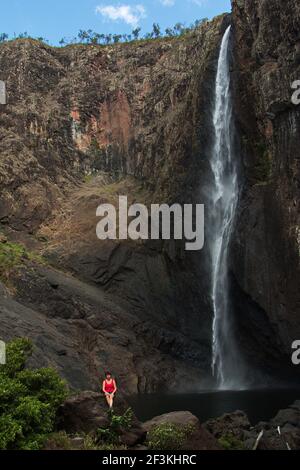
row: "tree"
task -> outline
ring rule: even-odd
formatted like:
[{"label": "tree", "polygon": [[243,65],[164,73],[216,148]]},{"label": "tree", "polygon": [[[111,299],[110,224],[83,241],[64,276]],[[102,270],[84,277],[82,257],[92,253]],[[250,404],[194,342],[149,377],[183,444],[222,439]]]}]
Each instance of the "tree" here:
[{"label": "tree", "polygon": [[174,31],[176,35],[182,35],[185,29],[183,24],[181,23],[176,23],[174,27]]},{"label": "tree", "polygon": [[172,28],[166,28],[165,33],[167,37],[174,37],[174,32]]},{"label": "tree", "polygon": [[78,34],[78,37],[81,42],[85,42],[87,41],[89,37],[89,33],[88,32],[84,30],[80,30]]},{"label": "tree", "polygon": [[153,37],[157,38],[161,36],[161,30],[159,24],[155,23],[153,23],[153,32],[152,30]]},{"label": "tree", "polygon": [[105,42],[107,45],[111,43],[112,39],[112,34],[108,34],[106,35],[105,36]]},{"label": "tree", "polygon": [[52,432],[54,427],[56,412],[67,396],[66,384],[61,380],[56,371],[50,368],[30,369],[25,367],[27,360],[32,353],[33,348],[31,342],[26,339],[17,339],[7,344],[7,363],[0,366],[0,449],[15,449],[34,450],[40,448],[48,434]]},{"label": "tree", "polygon": [[139,35],[141,31],[141,28],[139,27],[137,28],[132,31],[132,35],[134,39],[134,40],[138,40],[139,39]]},{"label": "tree", "polygon": [[8,38],[9,37],[8,34],[4,33],[1,33],[0,36],[0,42],[5,42]]},{"label": "tree", "polygon": [[113,41],[115,44],[120,42],[121,38],[122,40],[122,35],[114,34],[113,37]]}]

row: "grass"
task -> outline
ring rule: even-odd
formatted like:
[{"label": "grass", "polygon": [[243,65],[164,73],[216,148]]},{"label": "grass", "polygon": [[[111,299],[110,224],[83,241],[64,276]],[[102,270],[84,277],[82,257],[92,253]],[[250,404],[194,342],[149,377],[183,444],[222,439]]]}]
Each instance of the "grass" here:
[{"label": "grass", "polygon": [[195,430],[192,426],[183,426],[177,425],[170,423],[163,423],[155,427],[148,432],[147,439],[147,444],[150,450],[178,450],[182,449],[187,439],[192,435]]},{"label": "grass", "polygon": [[30,261],[35,262],[40,264],[44,264],[45,262],[44,258],[37,254],[27,250],[23,245],[6,241],[0,241],[0,280],[6,284],[9,280],[11,273],[26,263],[26,261]]}]

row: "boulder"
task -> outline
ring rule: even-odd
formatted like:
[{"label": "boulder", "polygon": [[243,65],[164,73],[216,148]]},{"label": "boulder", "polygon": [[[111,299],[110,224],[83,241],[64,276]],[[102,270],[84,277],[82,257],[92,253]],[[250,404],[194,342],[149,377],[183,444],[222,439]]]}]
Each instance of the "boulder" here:
[{"label": "boulder", "polygon": [[[83,433],[87,433],[95,431],[100,427],[105,428],[109,426],[110,422],[107,405],[102,394],[90,391],[85,391],[75,396],[69,397],[60,408],[58,412],[59,428],[65,430],[68,434]],[[129,430],[120,430],[120,443],[130,447],[142,443],[147,433],[133,414],[132,425]],[[116,396],[114,409],[116,414],[122,415],[129,407],[125,399],[120,394]]]},{"label": "boulder", "polygon": [[198,418],[188,411],[181,411],[177,412],[173,412],[161,415],[154,418],[148,421],[143,424],[143,428],[148,432],[155,428],[155,427],[165,423],[168,423],[184,427],[190,426],[192,430],[191,434],[187,438],[187,439],[182,448],[185,450],[219,450],[220,446],[214,436],[213,436],[206,430],[200,425]]},{"label": "boulder", "polygon": [[199,422],[198,418],[188,411],[180,411],[178,412],[173,412],[161,415],[154,418],[148,421],[143,424],[143,428],[148,432],[155,427],[164,423],[169,423],[177,425],[186,426],[192,426],[194,427],[199,426]]},{"label": "boulder", "polygon": [[231,434],[236,438],[242,440],[245,434],[251,427],[249,420],[247,416],[244,412],[240,411],[236,411],[236,412],[224,414],[224,415],[216,419],[212,419],[208,421],[204,424],[204,428],[214,436],[218,439],[219,438],[225,435]]},{"label": "boulder", "polygon": [[77,433],[84,432],[86,433],[94,431],[100,427],[106,427],[109,425],[108,412],[107,406],[105,406],[104,400],[102,395],[95,392],[86,391],[79,394],[80,395],[73,396],[67,399],[64,404],[60,407],[58,412],[59,428],[64,430],[68,433]]}]

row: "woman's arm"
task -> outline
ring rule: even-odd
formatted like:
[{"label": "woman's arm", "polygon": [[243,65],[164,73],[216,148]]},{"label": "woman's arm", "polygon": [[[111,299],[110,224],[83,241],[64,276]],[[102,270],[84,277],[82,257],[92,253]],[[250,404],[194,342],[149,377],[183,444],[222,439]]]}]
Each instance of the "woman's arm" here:
[{"label": "woman's arm", "polygon": [[117,381],[113,380],[114,389],[113,393],[116,393],[117,389],[116,382]]},{"label": "woman's arm", "polygon": [[107,393],[105,391],[105,380],[103,380],[102,387],[102,389],[103,393]]}]

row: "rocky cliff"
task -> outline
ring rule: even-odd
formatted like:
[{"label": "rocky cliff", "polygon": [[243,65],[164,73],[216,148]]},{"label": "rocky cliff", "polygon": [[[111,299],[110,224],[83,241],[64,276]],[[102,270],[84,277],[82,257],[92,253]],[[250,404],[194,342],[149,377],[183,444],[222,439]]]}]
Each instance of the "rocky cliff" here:
[{"label": "rocky cliff", "polygon": [[1,302],[2,332],[4,339],[17,335],[33,336],[38,349],[35,361],[56,364],[72,385],[79,388],[96,387],[103,369],[112,368],[126,389],[132,392],[179,387],[182,376],[191,375],[190,386],[196,386],[209,371],[211,315],[204,272],[199,286],[201,259],[187,255],[180,243],[136,243],[102,242],[96,239],[96,207],[103,202],[116,202],[118,195],[128,195],[130,202],[191,202],[199,198],[200,174],[207,174],[211,101],[218,47],[229,17],[225,15],[205,24],[185,37],[110,46],[71,46],[57,50],[30,40],[20,40],[2,44],[0,48],[1,79],[7,83],[8,105],[1,108],[1,195],[0,220],[7,239],[2,238],[2,249],[12,257],[18,250],[14,244],[25,244],[27,249],[43,256],[42,263],[28,255],[1,276],[10,290]]},{"label": "rocky cliff", "polygon": [[220,16],[182,38],[162,39],[109,46],[81,45],[53,48],[31,40],[19,40],[0,44],[0,78],[7,83],[8,104],[0,109],[0,172],[1,188],[0,209],[1,231],[1,280],[5,285],[0,298],[1,334],[4,340],[17,335],[33,337],[37,348],[34,362],[56,365],[74,388],[96,388],[103,368],[112,368],[127,392],[150,391],[166,388],[179,390],[186,376],[191,387],[205,386],[210,376],[212,311],[209,295],[209,273],[206,252],[188,254],[178,242],[101,242],[95,237],[96,209],[101,202],[117,202],[118,195],[128,195],[129,200],[143,203],[204,202],[210,184],[211,115],[216,65],[222,35],[231,20],[233,52],[232,69],[237,135],[237,156],[240,160],[244,184],[232,249],[231,278],[236,334],[241,352],[250,368],[279,376],[290,367],[291,341],[300,337],[299,306],[299,108],[291,104],[291,81],[300,78],[299,47],[299,6],[296,1],[262,0],[233,0],[233,14]]},{"label": "rocky cliff", "polygon": [[[300,220],[299,193],[300,175],[299,170],[300,108],[291,103],[292,91],[291,84],[300,77],[300,6],[297,1],[257,0],[233,0],[234,45],[235,57],[234,72],[236,87],[236,112],[242,151],[245,183],[239,210],[238,222],[234,243],[232,273],[237,322],[241,341],[246,347],[250,356],[255,359],[257,366],[267,368],[275,364],[283,371],[289,370],[291,343],[300,336],[299,312],[300,304],[299,277],[299,226]],[[295,369],[290,371],[295,375]]]}]

